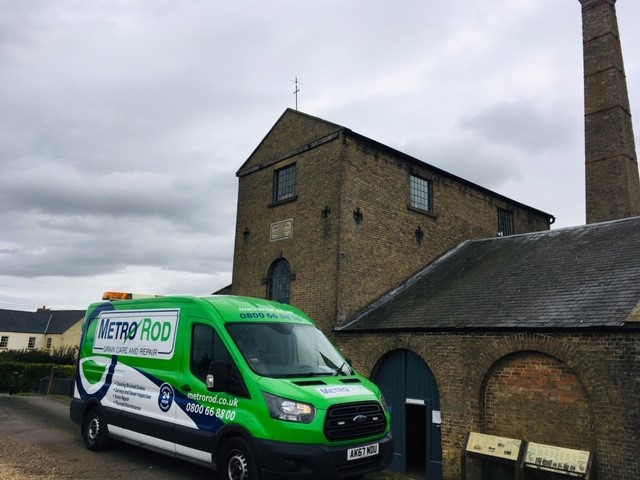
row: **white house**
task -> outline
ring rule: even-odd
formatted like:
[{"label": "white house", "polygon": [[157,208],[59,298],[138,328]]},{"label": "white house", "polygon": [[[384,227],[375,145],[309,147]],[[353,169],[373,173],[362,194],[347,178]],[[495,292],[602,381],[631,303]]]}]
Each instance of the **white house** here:
[{"label": "white house", "polygon": [[56,311],[42,308],[34,312],[21,311],[0,309],[0,351],[17,350],[43,350],[52,351],[56,349],[76,347],[79,343],[85,310],[60,310]]}]

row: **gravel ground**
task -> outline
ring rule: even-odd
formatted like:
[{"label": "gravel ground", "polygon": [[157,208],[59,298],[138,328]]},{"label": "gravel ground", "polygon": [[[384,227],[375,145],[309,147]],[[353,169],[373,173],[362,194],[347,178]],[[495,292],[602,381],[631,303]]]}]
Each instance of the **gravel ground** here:
[{"label": "gravel ground", "polygon": [[4,435],[0,439],[0,478],[4,480],[65,480],[74,478],[55,465],[51,465],[50,461],[40,448],[24,444],[8,439]]},{"label": "gravel ground", "polygon": [[[16,442],[2,436],[0,439],[0,479],[5,480],[71,480],[74,478],[72,474],[55,465],[51,465],[50,460],[40,448]],[[412,480],[410,477],[385,471],[365,476],[362,480]]]},{"label": "gravel ground", "polygon": [[[115,448],[108,457],[90,453],[85,449],[76,426],[72,425],[68,419],[68,398],[35,397],[18,399],[3,404],[0,411],[1,424],[5,427],[0,437],[0,480],[70,480],[81,479],[85,480],[109,478],[116,479],[136,477],[141,480],[148,479],[159,480],[181,478],[202,478],[202,468],[183,462],[174,463],[169,457],[152,454],[137,449]],[[411,477],[384,471],[364,476],[361,480],[410,480]],[[15,410],[16,400],[24,403],[24,408]],[[132,457],[144,457],[144,461],[136,463]],[[217,478],[213,473],[207,478]]]},{"label": "gravel ground", "polygon": [[[42,449],[14,441],[2,436],[0,440],[0,479],[5,480],[73,480],[73,475],[56,465],[52,465]],[[362,480],[414,480],[410,477],[386,471],[366,475]]]}]

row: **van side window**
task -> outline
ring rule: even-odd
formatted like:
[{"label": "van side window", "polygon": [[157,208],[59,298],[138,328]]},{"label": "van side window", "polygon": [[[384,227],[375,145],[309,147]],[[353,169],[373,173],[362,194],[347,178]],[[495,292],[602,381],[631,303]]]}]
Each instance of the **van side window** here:
[{"label": "van side window", "polygon": [[194,325],[192,333],[192,337],[190,357],[190,367],[193,374],[204,381],[209,369],[209,365],[211,361],[222,361],[228,363],[232,363],[232,359],[226,347],[215,330],[210,325]]}]

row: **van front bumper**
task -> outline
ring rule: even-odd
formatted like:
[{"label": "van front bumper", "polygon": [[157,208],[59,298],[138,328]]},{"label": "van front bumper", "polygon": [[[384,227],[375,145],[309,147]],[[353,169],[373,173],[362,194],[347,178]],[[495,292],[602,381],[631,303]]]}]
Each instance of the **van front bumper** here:
[{"label": "van front bumper", "polygon": [[[386,468],[392,460],[394,445],[392,434],[390,433],[382,439],[344,446],[336,447],[315,444],[311,445],[262,440],[257,439],[259,460],[264,480],[301,479],[315,479],[319,480],[332,479],[346,479],[359,476]],[[347,460],[347,453],[349,449],[370,445],[375,443],[379,443],[379,451],[377,455],[355,460]]]}]

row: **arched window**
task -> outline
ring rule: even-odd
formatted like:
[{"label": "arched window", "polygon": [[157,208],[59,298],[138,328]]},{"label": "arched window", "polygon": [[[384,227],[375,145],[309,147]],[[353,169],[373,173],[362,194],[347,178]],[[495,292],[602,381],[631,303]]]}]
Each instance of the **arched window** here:
[{"label": "arched window", "polygon": [[267,299],[274,300],[283,303],[289,303],[290,299],[290,293],[291,271],[289,263],[286,259],[280,258],[273,262],[269,270],[267,286]]}]

